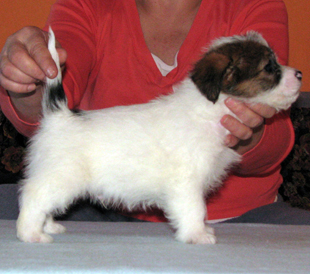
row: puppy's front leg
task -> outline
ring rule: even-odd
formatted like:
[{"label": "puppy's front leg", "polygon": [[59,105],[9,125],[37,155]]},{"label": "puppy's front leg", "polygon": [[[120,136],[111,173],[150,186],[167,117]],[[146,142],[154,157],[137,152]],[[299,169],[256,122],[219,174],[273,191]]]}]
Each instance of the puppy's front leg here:
[{"label": "puppy's front leg", "polygon": [[182,242],[194,244],[216,244],[216,239],[213,229],[205,224],[204,220],[206,213],[206,206],[204,197],[202,189],[193,189],[187,190],[183,189],[183,191],[178,191],[168,198],[166,211],[168,219],[170,220],[172,225],[176,230],[176,239]]}]

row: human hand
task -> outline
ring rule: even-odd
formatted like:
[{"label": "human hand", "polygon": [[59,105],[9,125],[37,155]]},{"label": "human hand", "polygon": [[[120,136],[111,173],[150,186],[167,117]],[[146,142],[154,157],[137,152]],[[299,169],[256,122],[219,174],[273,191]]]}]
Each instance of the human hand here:
[{"label": "human hand", "polygon": [[[29,93],[35,90],[38,84],[42,83],[46,77],[53,78],[57,77],[57,68],[47,48],[48,33],[36,27],[25,27],[9,37],[0,54],[0,85],[8,91],[16,93]],[[66,52],[57,41],[57,50],[59,55],[61,66],[63,66],[67,57]]]},{"label": "human hand", "polygon": [[240,119],[240,121],[232,116],[230,115],[224,115],[221,120],[221,124],[228,130],[232,133],[227,136],[224,142],[227,146],[235,149],[238,153],[243,154],[251,149],[259,142],[264,130],[264,118],[270,118],[276,113],[275,109],[269,106],[261,104],[252,104],[250,105],[231,98],[227,98],[225,102],[226,106]]}]

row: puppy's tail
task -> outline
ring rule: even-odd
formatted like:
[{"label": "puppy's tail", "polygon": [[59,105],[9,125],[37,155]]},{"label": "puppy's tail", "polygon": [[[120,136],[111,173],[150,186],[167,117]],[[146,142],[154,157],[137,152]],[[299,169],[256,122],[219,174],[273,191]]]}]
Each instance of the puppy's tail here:
[{"label": "puppy's tail", "polygon": [[56,112],[67,108],[67,98],[64,91],[62,83],[62,77],[58,54],[56,50],[56,41],[55,36],[53,31],[50,26],[49,31],[49,35],[48,48],[52,57],[56,64],[58,70],[58,74],[56,78],[52,79],[47,78],[46,81],[45,90],[43,96],[42,106],[43,110],[43,116],[47,114],[52,112]]}]

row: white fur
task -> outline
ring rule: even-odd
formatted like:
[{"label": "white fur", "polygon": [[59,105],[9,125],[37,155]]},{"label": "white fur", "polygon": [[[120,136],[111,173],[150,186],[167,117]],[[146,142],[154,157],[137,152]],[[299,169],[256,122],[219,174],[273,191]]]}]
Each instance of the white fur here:
[{"label": "white fur", "polygon": [[[176,238],[182,242],[201,244],[217,242],[212,229],[204,224],[206,213],[205,194],[219,186],[229,168],[240,161],[240,155],[222,143],[228,132],[219,123],[224,114],[232,114],[224,103],[226,95],[221,94],[215,105],[206,99],[189,78],[175,87],[173,94],[165,96],[146,104],[112,108],[85,112],[77,115],[66,109],[47,115],[43,119],[38,132],[32,139],[27,160],[28,164],[26,177],[23,181],[20,202],[21,211],[17,223],[17,236],[24,242],[52,242],[52,237],[46,233],[60,233],[66,231],[63,227],[53,222],[52,213],[63,212],[78,197],[90,197],[95,200],[99,198],[103,205],[121,205],[130,209],[154,205],[162,208],[176,231]],[[277,105],[281,99],[286,107],[289,101],[287,97],[295,96],[295,82],[285,78],[277,88],[256,100],[264,102],[273,102]],[[289,89],[287,96],[283,91],[288,85]],[[283,68],[289,77],[290,73],[289,69]]]},{"label": "white fur", "polygon": [[263,45],[268,47],[268,44],[266,40],[258,33],[254,31],[251,31],[247,32],[247,35],[239,35],[228,37],[222,37],[213,41],[211,45],[208,49],[208,50],[212,50],[217,48],[221,46],[221,45],[228,44],[236,42],[240,42],[249,41],[249,40],[257,42]]}]

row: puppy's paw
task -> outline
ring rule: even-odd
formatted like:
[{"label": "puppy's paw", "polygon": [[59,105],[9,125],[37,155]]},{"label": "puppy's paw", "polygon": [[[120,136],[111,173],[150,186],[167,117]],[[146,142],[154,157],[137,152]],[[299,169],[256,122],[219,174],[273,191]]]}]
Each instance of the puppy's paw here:
[{"label": "puppy's paw", "polygon": [[52,234],[60,234],[65,232],[66,230],[66,228],[62,225],[53,221],[54,222],[47,222],[44,227],[43,229],[45,233]]},{"label": "puppy's paw", "polygon": [[212,235],[215,235],[215,232],[213,228],[209,226],[205,226],[205,228],[206,232]]},{"label": "puppy's paw", "polygon": [[192,244],[215,244],[217,241],[216,237],[214,234],[214,230],[211,228],[210,227],[206,227],[203,231],[187,233],[182,235],[183,234],[177,233],[176,236],[177,240],[181,241],[185,243]]},{"label": "puppy's paw", "polygon": [[205,232],[206,233],[202,233],[195,235],[194,235],[188,239],[187,239],[186,243],[195,244],[215,244],[217,241],[216,237],[212,234]]},{"label": "puppy's paw", "polygon": [[21,241],[29,243],[49,243],[53,242],[53,238],[49,235],[44,233],[18,233],[17,236]]}]

